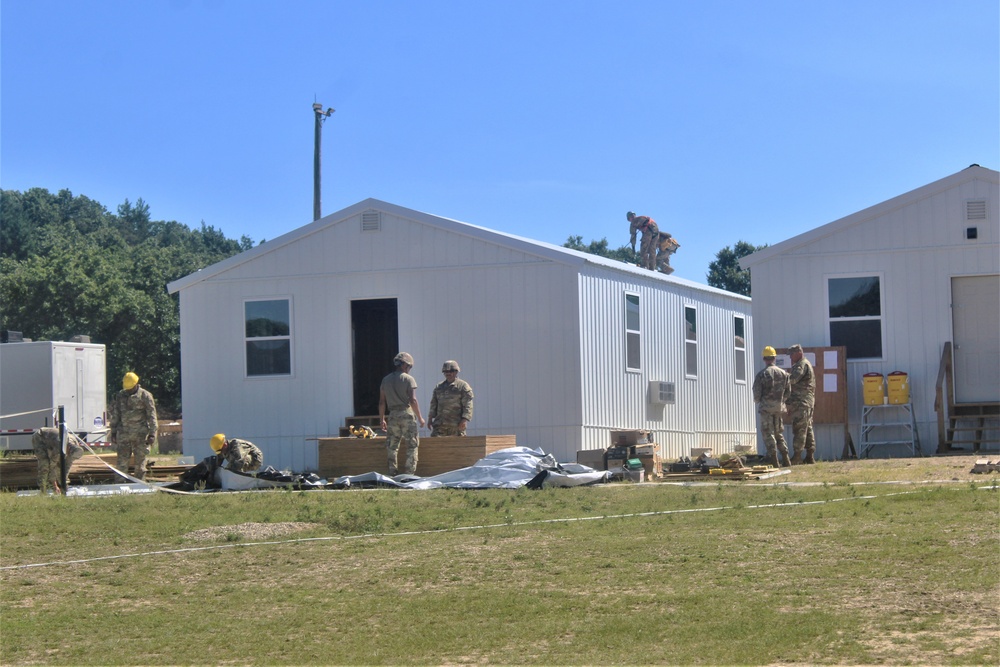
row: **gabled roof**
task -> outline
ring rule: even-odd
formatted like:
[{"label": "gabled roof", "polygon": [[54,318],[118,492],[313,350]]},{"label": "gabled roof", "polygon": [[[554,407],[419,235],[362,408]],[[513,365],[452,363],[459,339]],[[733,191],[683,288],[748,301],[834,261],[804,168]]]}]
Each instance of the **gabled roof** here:
[{"label": "gabled roof", "polygon": [[497,244],[551,261],[580,268],[589,264],[664,282],[682,285],[704,291],[742,298],[748,298],[713,287],[652,271],[611,259],[513,235],[439,216],[417,211],[372,198],[368,198],[252,248],[169,283],[166,290],[172,294],[280,248],[286,246],[364,212],[374,210],[408,219],[454,233],[472,237],[488,242]]},{"label": "gabled roof", "polygon": [[829,223],[763,249],[739,260],[741,268],[746,269],[780,255],[883,215],[889,212],[943,192],[970,181],[979,180],[996,183],[1000,181],[1000,173],[975,164],[952,175]]}]

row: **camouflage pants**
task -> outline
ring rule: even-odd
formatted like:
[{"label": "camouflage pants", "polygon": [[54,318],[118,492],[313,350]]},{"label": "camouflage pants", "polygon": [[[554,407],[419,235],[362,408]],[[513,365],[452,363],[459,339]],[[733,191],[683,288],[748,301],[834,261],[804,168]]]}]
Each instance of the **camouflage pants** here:
[{"label": "camouflage pants", "polygon": [[656,256],[654,235],[649,233],[644,232],[641,237],[640,241],[639,260],[639,265],[644,268],[652,270],[655,268]]},{"label": "camouflage pants", "polygon": [[776,457],[776,453],[780,453],[783,458],[788,456],[788,450],[783,431],[783,426],[781,414],[775,414],[760,412],[761,424],[761,432],[767,452],[767,456],[770,458]]},{"label": "camouflage pants", "polygon": [[402,472],[409,474],[415,474],[417,465],[419,440],[418,428],[415,416],[409,412],[390,413],[387,419],[387,441],[386,441],[389,475],[394,476],[398,473],[397,460],[399,450],[402,445],[406,445],[406,462]]},{"label": "camouflage pants", "polygon": [[445,424],[435,423],[431,433],[431,437],[446,436],[465,436],[467,431],[459,429],[457,424]]},{"label": "camouflage pants", "polygon": [[[39,489],[42,494],[60,487],[62,474],[60,458],[61,454],[61,445],[53,446],[49,443],[36,444],[33,440],[33,447],[37,460]],[[66,456],[66,465],[67,473],[75,460],[79,459],[84,453],[83,448],[71,446]]]},{"label": "camouflage pants", "polygon": [[151,444],[146,443],[147,433],[123,433],[119,432],[116,437],[117,469],[124,473],[128,473],[129,458],[134,456],[134,477],[143,481],[147,469],[146,461],[151,449]]},{"label": "camouflage pants", "polygon": [[813,427],[813,408],[808,406],[795,406],[790,408],[792,422],[793,438],[793,453],[792,458],[798,458],[804,449],[808,455],[812,455],[815,451],[816,445]]}]

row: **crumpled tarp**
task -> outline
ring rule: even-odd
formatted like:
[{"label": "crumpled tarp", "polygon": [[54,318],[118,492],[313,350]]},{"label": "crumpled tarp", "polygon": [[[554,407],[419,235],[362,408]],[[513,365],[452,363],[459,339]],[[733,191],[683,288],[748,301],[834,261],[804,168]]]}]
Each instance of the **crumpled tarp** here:
[{"label": "crumpled tarp", "polygon": [[387,486],[409,489],[457,488],[464,489],[476,489],[497,488],[514,489],[526,486],[533,488],[578,486],[605,481],[610,473],[574,463],[559,464],[551,455],[545,454],[542,450],[523,447],[511,447],[489,454],[471,466],[429,477],[402,475],[392,477],[376,472],[339,477],[329,483],[336,488]]}]

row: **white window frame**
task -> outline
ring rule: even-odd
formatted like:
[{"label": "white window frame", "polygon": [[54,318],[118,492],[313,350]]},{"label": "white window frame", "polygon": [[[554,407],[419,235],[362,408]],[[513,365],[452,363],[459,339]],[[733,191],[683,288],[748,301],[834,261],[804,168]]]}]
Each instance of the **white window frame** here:
[{"label": "white window frame", "polygon": [[[737,384],[747,384],[748,372],[747,360],[746,331],[746,316],[739,314],[734,314],[733,319],[734,368],[734,379]],[[737,321],[742,321],[742,327],[743,333],[741,346],[740,342],[740,338],[737,334]],[[739,376],[742,371],[742,378]]]},{"label": "white window frame", "polygon": [[[686,379],[698,379],[698,320],[697,322],[698,311],[695,306],[686,304],[684,308],[682,321],[684,342],[685,347],[684,352],[684,371]],[[694,317],[694,337],[689,339],[688,330],[688,314],[690,311]],[[692,362],[694,367],[694,373],[691,372]]]},{"label": "white window frame", "polygon": [[[834,346],[831,328],[834,322],[869,321],[879,321],[881,355],[877,357],[851,357],[848,349],[846,362],[867,362],[884,360],[886,351],[885,344],[886,339],[885,296],[886,283],[884,274],[880,272],[859,272],[843,274],[830,274],[824,276],[824,293],[826,320],[827,345]],[[879,308],[880,314],[875,316],[830,317],[830,282],[834,280],[851,279],[853,278],[874,278],[878,280],[880,301]]]},{"label": "white window frame", "polygon": [[[623,307],[624,351],[625,370],[629,372],[641,372],[642,350],[641,315],[641,297],[637,292],[624,292]],[[636,311],[635,316],[635,328],[630,327],[629,306],[630,299],[634,299]],[[634,360],[636,365],[631,365],[630,350],[635,349],[635,354],[638,358]]]},{"label": "white window frame", "polygon": [[[247,298],[243,300],[242,315],[244,378],[250,380],[261,380],[294,377],[294,349],[293,330],[294,314],[292,296],[287,296],[275,296]],[[286,302],[288,306],[288,335],[266,336],[247,336],[246,328],[247,322],[247,304],[259,302]],[[287,373],[256,374],[250,375],[248,346],[249,342],[268,342],[271,341],[288,341],[289,369]]]}]

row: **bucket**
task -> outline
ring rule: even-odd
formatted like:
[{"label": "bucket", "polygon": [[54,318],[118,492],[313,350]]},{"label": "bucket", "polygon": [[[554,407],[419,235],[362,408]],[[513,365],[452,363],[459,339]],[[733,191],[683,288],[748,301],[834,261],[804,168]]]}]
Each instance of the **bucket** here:
[{"label": "bucket", "polygon": [[888,402],[895,405],[906,404],[910,402],[909,391],[909,383],[907,373],[899,371],[894,371],[888,375]]},{"label": "bucket", "polygon": [[864,374],[863,379],[863,396],[865,405],[882,405],[885,403],[884,396],[884,378],[882,374],[873,372]]}]

